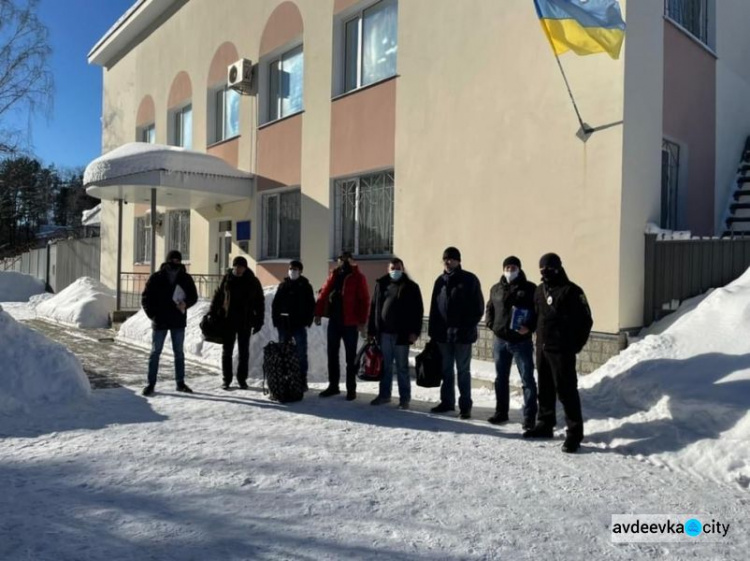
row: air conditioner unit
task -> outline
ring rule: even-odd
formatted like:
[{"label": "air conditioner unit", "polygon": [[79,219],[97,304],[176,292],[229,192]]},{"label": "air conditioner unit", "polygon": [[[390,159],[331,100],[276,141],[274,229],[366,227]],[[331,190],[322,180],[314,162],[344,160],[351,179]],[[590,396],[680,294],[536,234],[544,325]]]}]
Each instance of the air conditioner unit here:
[{"label": "air conditioner unit", "polygon": [[251,94],[252,88],[253,68],[252,61],[244,58],[228,66],[227,73],[227,82],[228,86],[242,94],[247,95]]}]

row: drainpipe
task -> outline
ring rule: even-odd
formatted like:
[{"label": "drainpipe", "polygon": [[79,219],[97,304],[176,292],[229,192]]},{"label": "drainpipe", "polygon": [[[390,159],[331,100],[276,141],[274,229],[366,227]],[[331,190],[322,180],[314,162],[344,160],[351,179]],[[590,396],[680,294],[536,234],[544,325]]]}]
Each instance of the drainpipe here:
[{"label": "drainpipe", "polygon": [[152,188],[151,191],[151,256],[150,271],[152,275],[155,271],[156,259],[156,222],[157,218],[156,203],[156,188]]},{"label": "drainpipe", "polygon": [[118,198],[118,223],[117,246],[116,277],[116,311],[121,311],[121,280],[122,258],[122,233],[123,211],[123,200]]}]

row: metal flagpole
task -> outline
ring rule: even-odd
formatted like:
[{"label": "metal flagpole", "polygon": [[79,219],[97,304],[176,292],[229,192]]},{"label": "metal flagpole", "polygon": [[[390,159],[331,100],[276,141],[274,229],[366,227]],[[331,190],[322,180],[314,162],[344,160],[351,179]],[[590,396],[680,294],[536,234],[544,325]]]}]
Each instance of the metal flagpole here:
[{"label": "metal flagpole", "polygon": [[584,140],[595,131],[583,122],[581,115],[579,110],[566,75],[558,54],[555,51],[553,46],[553,52],[559,68],[563,77],[567,90],[571,100],[582,131]]}]

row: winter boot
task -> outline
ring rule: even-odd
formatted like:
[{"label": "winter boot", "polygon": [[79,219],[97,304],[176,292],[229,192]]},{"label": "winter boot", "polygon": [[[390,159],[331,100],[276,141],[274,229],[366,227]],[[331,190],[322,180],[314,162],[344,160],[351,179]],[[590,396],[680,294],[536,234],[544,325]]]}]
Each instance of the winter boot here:
[{"label": "winter boot", "polygon": [[501,412],[496,412],[494,415],[487,419],[488,422],[495,425],[500,425],[508,422],[509,418],[507,414],[499,413]]},{"label": "winter boot", "polygon": [[329,386],[328,388],[322,391],[319,395],[319,397],[324,398],[325,398],[340,394],[340,391],[338,387],[333,386]]},{"label": "winter boot", "polygon": [[527,430],[522,434],[523,438],[540,438],[549,439],[554,437],[554,428],[544,424],[539,423],[531,429]]},{"label": "winter boot", "polygon": [[432,413],[443,413],[456,410],[455,409],[455,407],[446,403],[440,402],[438,405],[430,409],[431,414]]},{"label": "winter boot", "polygon": [[150,384],[143,388],[142,392],[141,392],[143,396],[149,396],[153,394],[154,393],[154,389],[155,385]]},{"label": "winter boot", "polygon": [[193,390],[183,382],[183,383],[178,384],[176,388],[176,391],[184,393],[192,394]]}]

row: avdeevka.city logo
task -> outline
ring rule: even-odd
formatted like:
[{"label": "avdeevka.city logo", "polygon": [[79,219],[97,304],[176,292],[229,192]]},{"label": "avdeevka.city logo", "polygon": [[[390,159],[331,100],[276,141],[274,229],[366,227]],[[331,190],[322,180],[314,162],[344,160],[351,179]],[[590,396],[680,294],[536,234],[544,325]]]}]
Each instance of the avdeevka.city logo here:
[{"label": "avdeevka.city logo", "polygon": [[611,534],[612,541],[617,543],[638,542],[659,542],[690,541],[698,540],[703,541],[720,541],[726,538],[730,528],[730,524],[711,518],[709,522],[703,522],[706,518],[699,515],[662,514],[650,515],[612,515]]}]

